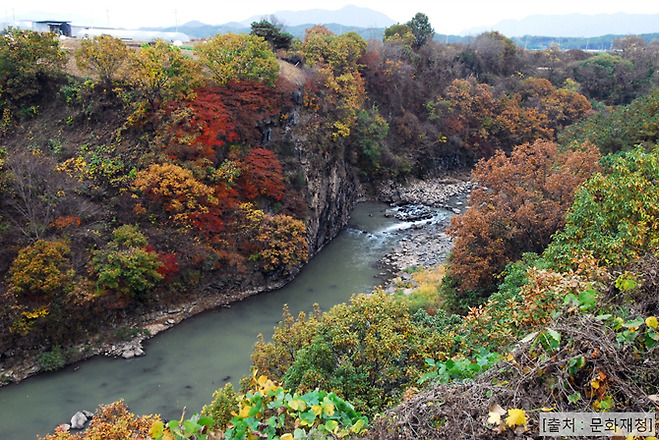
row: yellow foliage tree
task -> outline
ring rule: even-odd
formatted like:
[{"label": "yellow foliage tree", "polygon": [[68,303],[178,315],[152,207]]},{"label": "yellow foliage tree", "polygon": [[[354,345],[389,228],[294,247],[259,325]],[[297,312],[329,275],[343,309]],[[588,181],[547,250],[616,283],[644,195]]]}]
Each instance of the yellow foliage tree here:
[{"label": "yellow foliage tree", "polygon": [[147,102],[151,109],[155,109],[162,102],[181,98],[190,94],[201,81],[200,71],[197,62],[184,56],[180,49],[159,39],[154,45],[143,45],[141,49],[135,53],[130,62],[130,73],[128,81],[138,95],[138,102]]},{"label": "yellow foliage tree", "polygon": [[[359,111],[366,99],[364,80],[360,72],[361,67],[359,60],[367,48],[366,42],[356,32],[350,32],[337,37],[325,28],[321,26],[308,30],[302,49],[303,54],[307,63],[315,66],[324,79],[324,85],[330,92],[322,98],[333,110],[337,114],[332,119],[333,135],[334,139],[348,137],[357,120]],[[307,102],[317,102],[315,100],[307,98]]]},{"label": "yellow foliage tree", "polygon": [[119,38],[115,38],[109,35],[101,35],[93,38],[82,40],[80,46],[75,52],[75,58],[77,67],[84,71],[90,71],[96,73],[104,87],[109,88],[114,80],[118,79],[129,58],[129,52],[123,41]]},{"label": "yellow foliage tree", "polygon": [[209,70],[214,81],[221,85],[225,85],[232,80],[244,79],[262,82],[270,86],[274,86],[279,70],[279,65],[269,43],[260,36],[228,33],[216,35],[213,39],[200,43],[197,47],[202,61]]},{"label": "yellow foliage tree", "polygon": [[[159,208],[169,213],[169,220],[178,225],[185,226],[191,226],[194,215],[208,214],[211,207],[216,206],[218,201],[214,194],[213,189],[196,179],[191,171],[174,164],[153,164],[148,168],[138,172],[132,184],[132,189],[142,193],[151,201],[159,206]],[[144,208],[137,204],[137,211],[142,213]]]},{"label": "yellow foliage tree", "polygon": [[68,258],[70,250],[68,245],[60,240],[56,241],[38,240],[35,243],[20,250],[10,269],[10,286],[9,293],[14,294],[24,299],[38,301],[38,302],[47,301],[58,295],[71,290],[75,273]]}]

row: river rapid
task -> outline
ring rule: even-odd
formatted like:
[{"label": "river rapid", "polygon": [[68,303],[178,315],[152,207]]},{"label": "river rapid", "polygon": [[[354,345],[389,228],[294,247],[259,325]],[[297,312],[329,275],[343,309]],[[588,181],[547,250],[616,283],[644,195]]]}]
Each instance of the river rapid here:
[{"label": "river rapid", "polygon": [[[145,356],[126,360],[99,356],[67,367],[59,372],[42,374],[0,389],[0,440],[29,440],[53,431],[58,424],[68,423],[73,414],[81,410],[95,411],[98,405],[124,399],[131,412],[138,414],[160,413],[164,418],[179,418],[184,406],[190,416],[212,400],[212,392],[230,382],[237,388],[241,377],[250,373],[250,354],[259,333],[270,339],[274,328],[281,319],[285,303],[295,317],[299,311],[311,311],[315,302],[325,311],[336,304],[348,301],[353,293],[368,292],[384,281],[384,275],[378,261],[405,238],[412,223],[385,216],[388,205],[374,202],[366,202],[358,205],[352,215],[349,225],[339,235],[308,263],[295,280],[279,290],[251,297],[227,307],[205,312],[187,320],[145,342]],[[453,212],[443,209],[435,209],[433,219],[424,221],[446,224]]]}]

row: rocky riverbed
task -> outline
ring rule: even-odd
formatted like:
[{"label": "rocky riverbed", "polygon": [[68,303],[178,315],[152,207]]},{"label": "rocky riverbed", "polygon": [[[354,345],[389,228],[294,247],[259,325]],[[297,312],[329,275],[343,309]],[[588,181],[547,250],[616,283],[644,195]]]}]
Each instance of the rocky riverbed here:
[{"label": "rocky riverbed", "polygon": [[378,188],[379,194],[379,199],[394,206],[413,205],[422,205],[430,207],[443,208],[451,210],[457,213],[461,213],[464,207],[464,203],[474,184],[469,180],[467,176],[458,175],[454,177],[445,177],[433,178],[422,180],[415,179],[410,181],[407,185],[398,185],[390,182],[382,185]]},{"label": "rocky riverbed", "polygon": [[389,279],[386,290],[392,290],[394,285],[401,280],[409,277],[405,270],[412,267],[432,267],[444,263],[452,247],[452,240],[446,232],[450,222],[448,218],[437,219],[434,208],[441,208],[451,211],[454,215],[461,214],[466,208],[466,201],[474,185],[464,177],[440,178],[421,181],[414,181],[403,187],[392,186],[383,189],[383,199],[393,207],[384,215],[391,215],[403,220],[413,222],[409,228],[397,232],[401,237],[397,244],[380,260],[383,270],[383,275]]}]

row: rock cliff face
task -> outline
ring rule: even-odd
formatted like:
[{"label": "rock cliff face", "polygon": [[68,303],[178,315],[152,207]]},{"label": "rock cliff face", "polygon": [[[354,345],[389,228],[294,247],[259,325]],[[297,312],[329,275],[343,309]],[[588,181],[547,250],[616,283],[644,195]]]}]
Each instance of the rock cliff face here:
[{"label": "rock cliff face", "polygon": [[304,160],[302,164],[307,182],[307,189],[308,215],[306,220],[307,232],[307,238],[311,255],[315,254],[326,244],[338,234],[341,229],[347,224],[350,215],[360,195],[359,183],[351,168],[343,158],[332,161],[326,161],[322,167],[313,166],[313,162]]},{"label": "rock cliff face", "polygon": [[351,213],[355,205],[362,195],[361,185],[350,163],[346,157],[344,146],[339,142],[328,144],[327,139],[319,139],[305,129],[307,121],[304,116],[297,116],[292,131],[293,137],[302,172],[306,181],[304,193],[308,208],[307,218],[305,220],[307,231],[307,240],[309,244],[309,255],[313,256],[338,234],[341,229],[347,224]]}]

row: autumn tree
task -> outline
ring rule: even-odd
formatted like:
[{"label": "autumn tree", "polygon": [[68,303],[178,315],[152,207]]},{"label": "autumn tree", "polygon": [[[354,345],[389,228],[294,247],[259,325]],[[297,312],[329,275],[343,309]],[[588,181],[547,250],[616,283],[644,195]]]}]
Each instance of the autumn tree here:
[{"label": "autumn tree", "polygon": [[472,173],[472,179],[479,185],[471,194],[469,201],[470,208],[463,214],[452,219],[449,232],[455,239],[450,272],[459,294],[463,295],[469,291],[481,295],[492,292],[496,285],[495,277],[503,270],[506,264],[517,260],[526,252],[541,253],[550,242],[552,234],[563,227],[566,213],[573,201],[576,188],[598,169],[599,154],[592,145],[586,144],[574,150],[560,151],[554,142],[538,141],[515,147],[510,156],[500,151],[491,158],[478,163]]},{"label": "autumn tree", "polygon": [[439,98],[428,103],[427,107],[430,112],[430,119],[438,123],[439,133],[438,137],[441,143],[449,142],[466,151],[472,160],[491,156],[498,149],[509,151],[517,144],[533,141],[538,138],[551,139],[554,131],[549,127],[549,121],[546,115],[534,108],[525,108],[518,95],[509,96],[504,94],[497,97],[493,88],[486,84],[478,84],[473,78],[469,80],[454,80]]},{"label": "autumn tree", "polygon": [[272,215],[258,209],[251,203],[242,203],[236,211],[237,224],[242,250],[247,251],[251,255],[246,255],[250,260],[258,262],[263,271],[270,274],[275,273],[290,275],[294,270],[307,260],[308,254],[308,247],[306,239],[304,222],[283,214]]},{"label": "autumn tree", "polygon": [[418,49],[433,39],[435,31],[430,24],[428,16],[423,13],[419,12],[405,25],[409,27],[414,37],[414,41],[413,48]]},{"label": "autumn tree", "polygon": [[16,296],[21,304],[44,304],[51,300],[55,297],[70,292],[73,288],[73,281],[75,273],[69,259],[70,248],[66,243],[60,240],[53,241],[37,240],[32,244],[20,250],[10,269],[10,286],[9,293]]},{"label": "autumn tree", "polygon": [[208,160],[212,166],[217,168],[227,159],[231,146],[235,144],[259,147],[268,140],[262,127],[266,121],[276,120],[280,114],[280,109],[286,105],[280,92],[263,84],[250,81],[233,81],[225,86],[209,86],[198,88],[193,99],[187,103],[176,103],[177,121],[170,128],[171,136],[166,147],[167,153],[170,157],[188,161]]},{"label": "autumn tree", "polygon": [[[151,212],[155,215],[159,213],[166,213],[168,221],[176,225],[187,227],[205,225],[209,216],[215,218],[218,223],[219,208],[217,206],[218,201],[212,188],[196,179],[191,171],[174,164],[153,164],[146,169],[138,172],[132,184],[132,190],[142,194],[154,205]],[[149,212],[139,203],[136,207],[137,213],[144,213]]]},{"label": "autumn tree", "polygon": [[72,186],[64,174],[57,171],[55,160],[38,152],[11,151],[5,162],[5,179],[6,191],[2,201],[12,214],[9,219],[19,231],[28,238],[35,240],[42,238],[58,215],[59,207],[67,196],[66,191]]},{"label": "autumn tree", "polygon": [[629,105],[609,108],[568,127],[557,136],[561,144],[569,144],[573,142],[589,142],[595,144],[603,154],[632,150],[638,145],[644,145],[647,149],[659,143],[659,89],[655,89],[650,93],[636,99]]},{"label": "autumn tree", "polygon": [[397,402],[400,398],[401,390],[413,385],[414,377],[419,377],[426,357],[424,338],[428,329],[421,326],[395,296],[377,290],[373,295],[356,295],[347,303],[341,304],[322,314],[317,310],[307,317],[302,312],[296,320],[284,310],[284,319],[276,329],[271,342],[266,343],[261,337],[251,357],[259,372],[283,381],[285,386],[302,391],[328,387],[350,400],[358,410],[368,413],[375,413]]},{"label": "autumn tree", "polygon": [[285,187],[283,183],[282,172],[282,167],[273,151],[261,148],[252,148],[244,158],[240,160],[240,176],[237,182],[240,186],[242,193],[246,196],[247,200],[253,201],[260,197],[268,197],[276,201],[280,201],[284,195]]},{"label": "autumn tree", "polygon": [[575,80],[580,84],[582,92],[589,98],[604,102],[610,105],[629,103],[633,97],[633,89],[632,85],[629,81],[633,70],[633,63],[623,60],[620,56],[607,53],[602,53],[575,64],[572,69],[572,74]]},{"label": "autumn tree", "polygon": [[152,438],[153,426],[154,422],[160,421],[160,416],[156,415],[137,416],[129,411],[125,403],[121,400],[107,405],[100,405],[89,423],[89,427],[82,432],[78,433],[73,433],[61,426],[55,428],[54,434],[49,434],[42,440],[94,440],[98,439],[111,440],[123,440],[129,438]]},{"label": "autumn tree", "polygon": [[306,62],[316,68],[325,88],[330,92],[320,96],[308,94],[306,98],[306,106],[311,109],[318,109],[323,108],[334,114],[331,121],[333,139],[344,138],[348,136],[357,119],[358,112],[365,100],[364,82],[360,70],[359,60],[368,46],[365,41],[355,32],[349,32],[340,36],[328,33],[325,27],[308,28],[302,50]]},{"label": "autumn tree", "polygon": [[197,45],[201,60],[205,67],[210,71],[212,79],[218,84],[225,85],[232,80],[240,79],[257,81],[262,82],[270,86],[274,86],[279,70],[279,66],[268,42],[263,38],[257,35],[250,35],[229,33],[216,35],[213,39],[202,42]]},{"label": "autumn tree", "polygon": [[415,41],[415,37],[411,29],[408,25],[404,24],[395,24],[391,26],[384,29],[383,42],[394,42],[409,46],[413,45]]},{"label": "autumn tree", "polygon": [[22,109],[28,113],[32,103],[43,90],[46,79],[50,78],[60,72],[66,61],[65,53],[60,49],[59,42],[52,33],[41,33],[10,27],[0,35],[0,109],[3,113],[2,120],[10,120],[16,109]]},{"label": "autumn tree", "polygon": [[257,239],[262,245],[262,250],[260,256],[263,261],[263,266],[266,271],[280,271],[285,274],[289,274],[307,260],[308,255],[307,250],[308,246],[306,240],[304,222],[283,214],[271,215],[266,214],[264,221],[260,229]]},{"label": "autumn tree", "polygon": [[522,83],[521,95],[523,103],[527,107],[533,107],[547,115],[548,121],[548,125],[556,132],[560,132],[563,128],[568,126],[587,117],[592,113],[592,109],[591,105],[583,95],[572,90],[567,87],[555,88],[547,79],[537,78],[527,78]]},{"label": "autumn tree", "polygon": [[656,179],[659,174],[659,151],[656,147],[649,153],[642,146],[623,154],[608,158],[604,173],[596,173],[581,187],[567,216],[564,230],[556,234],[545,255],[563,268],[572,266],[572,260],[590,254],[601,266],[620,268],[650,253],[659,252],[659,186]]},{"label": "autumn tree", "polygon": [[[513,41],[496,31],[490,31],[479,35],[468,45],[462,59],[470,65],[472,71],[479,80],[486,80],[492,76],[509,75],[513,73],[517,67],[517,49]],[[472,57],[467,59],[467,53],[471,53]]]},{"label": "autumn tree", "polygon": [[158,270],[163,264],[156,253],[147,248],[147,239],[140,231],[138,227],[130,225],[124,225],[115,229],[112,234],[113,238],[104,249],[95,251],[91,263],[91,272],[96,277],[98,290],[103,293],[115,293],[120,296],[138,299],[146,299],[147,295],[163,277]]},{"label": "autumn tree", "polygon": [[631,35],[614,39],[612,48],[617,51],[624,60],[632,63],[633,69],[630,76],[627,80],[633,88],[632,97],[636,98],[644,95],[659,87],[659,45],[656,40],[651,44],[648,43],[641,37]]},{"label": "autumn tree", "polygon": [[180,49],[161,40],[152,45],[145,44],[131,57],[128,81],[137,95],[137,103],[146,102],[151,110],[156,109],[163,102],[186,97],[199,84],[200,78],[197,63],[183,55]]},{"label": "autumn tree", "polygon": [[130,55],[126,46],[120,38],[115,38],[109,35],[100,35],[90,39],[83,39],[75,53],[76,64],[78,68],[84,71],[90,71],[97,74],[101,82],[106,89],[111,89],[112,83],[120,77]]}]

